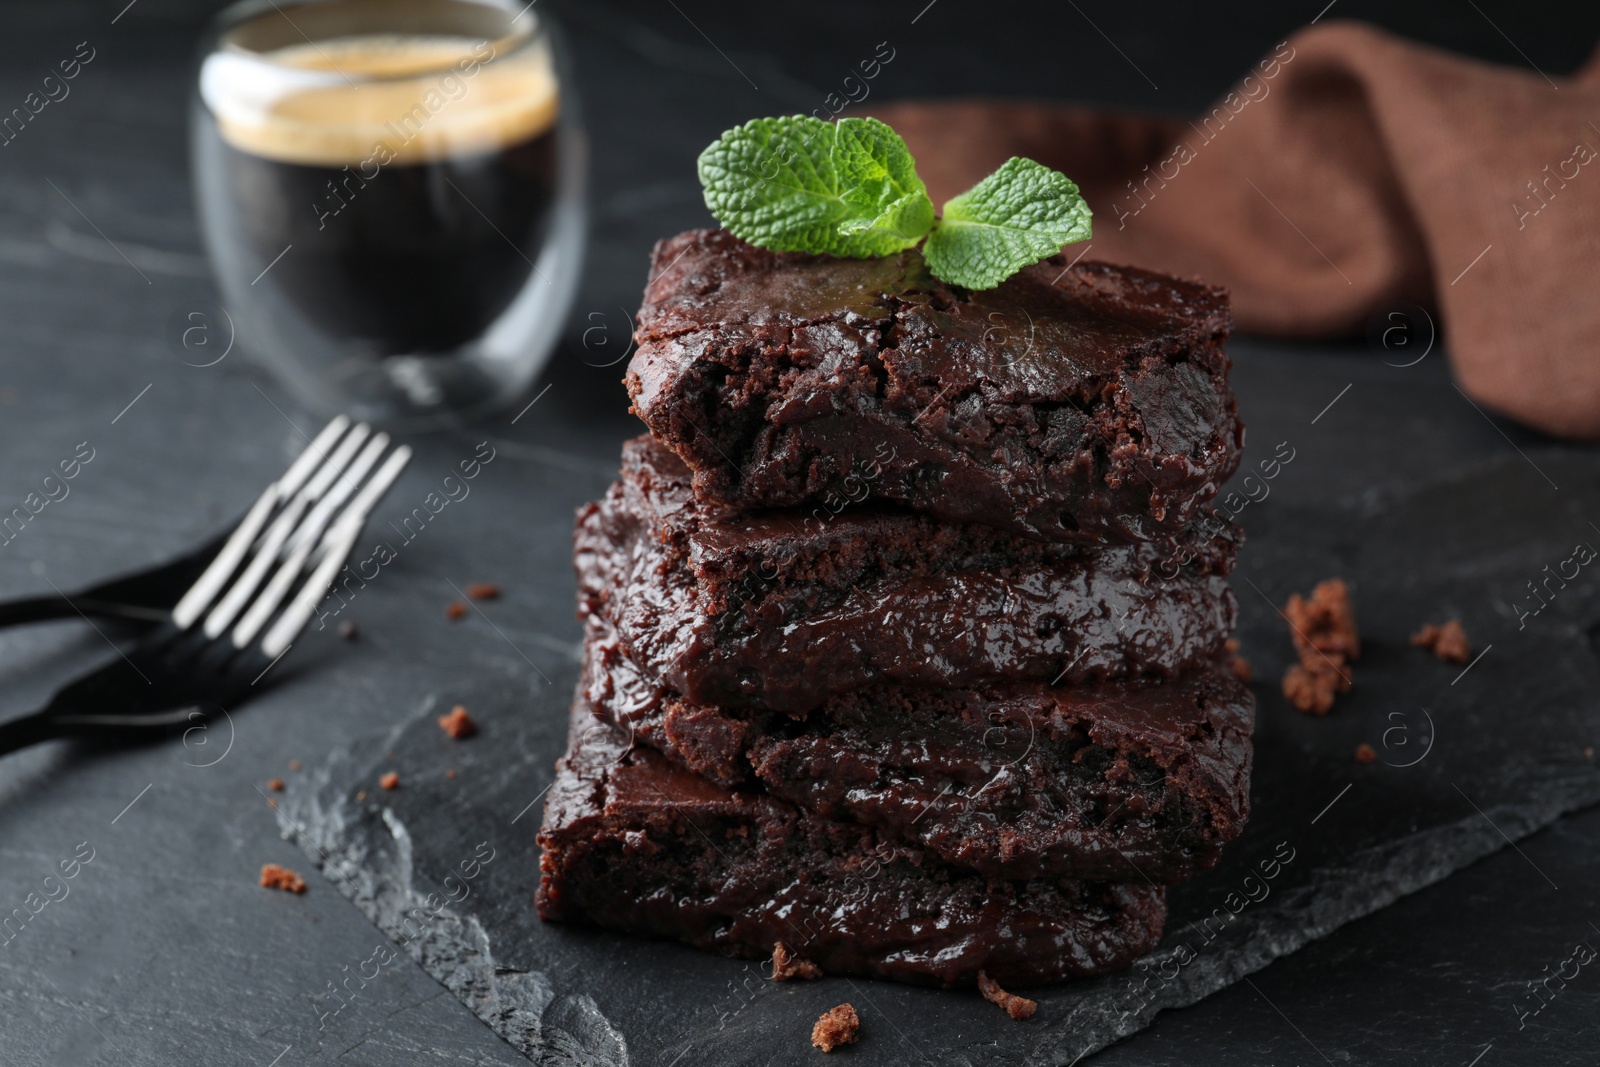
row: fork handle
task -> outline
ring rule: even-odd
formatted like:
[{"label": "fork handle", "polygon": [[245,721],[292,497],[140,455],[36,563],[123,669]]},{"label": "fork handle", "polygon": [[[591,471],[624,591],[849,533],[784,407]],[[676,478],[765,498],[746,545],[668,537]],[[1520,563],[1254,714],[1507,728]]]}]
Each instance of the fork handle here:
[{"label": "fork handle", "polygon": [[195,723],[197,716],[210,716],[210,706],[202,703],[180,704],[158,712],[91,712],[71,710],[70,702],[64,705],[59,693],[57,699],[44,709],[0,725],[0,757],[44,741],[78,737],[103,740],[115,739],[127,742],[147,741],[168,735],[174,728]]},{"label": "fork handle", "polygon": [[0,724],[0,755],[6,755],[37,743],[62,736],[61,728],[48,711],[40,711]]},{"label": "fork handle", "polygon": [[52,595],[26,598],[0,603],[0,628],[43,621],[88,616],[143,622],[154,622],[165,618],[166,613],[161,610],[86,598],[70,599],[66,597]]}]

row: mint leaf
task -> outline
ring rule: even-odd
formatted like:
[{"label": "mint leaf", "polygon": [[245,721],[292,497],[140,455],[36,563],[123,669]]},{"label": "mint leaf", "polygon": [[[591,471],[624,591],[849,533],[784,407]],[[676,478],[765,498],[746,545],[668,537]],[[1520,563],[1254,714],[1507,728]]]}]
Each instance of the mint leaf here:
[{"label": "mint leaf", "polygon": [[966,192],[948,201],[922,252],[932,273],[943,281],[975,290],[992,288],[1021,269],[1058,252],[1064,245],[1089,238],[1091,231],[1091,212],[1075,184],[1065,176],[1029,159],[1014,157]]},{"label": "mint leaf", "polygon": [[856,258],[887,256],[912,247],[927,236],[922,252],[933,275],[947,282],[973,289],[992,288],[1021,269],[1091,235],[1091,212],[1074,182],[1032,160],[1015,157],[971,189],[946,203],[942,219],[935,220],[932,205],[905,142],[890,127],[875,119],[849,118],[834,122],[798,115],[754,120],[725,133],[702,153],[697,164],[707,206],[722,225],[746,242],[775,251],[798,251]]},{"label": "mint leaf", "polygon": [[697,164],[707,206],[720,223],[744,241],[775,251],[801,251],[856,258],[890,255],[915,245],[933,225],[933,207],[905,143],[890,127],[875,119],[847,118],[834,123],[799,115],[793,117],[757,119],[728,131],[701,154]]}]

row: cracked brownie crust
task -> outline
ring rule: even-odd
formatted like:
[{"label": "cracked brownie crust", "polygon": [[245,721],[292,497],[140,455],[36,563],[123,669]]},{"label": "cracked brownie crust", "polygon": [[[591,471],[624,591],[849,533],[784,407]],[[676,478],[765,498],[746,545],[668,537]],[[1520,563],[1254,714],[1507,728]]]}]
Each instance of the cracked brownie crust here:
[{"label": "cracked brownie crust", "polygon": [[726,954],[764,960],[779,940],[832,974],[866,974],[931,985],[973,985],[980,969],[1001,984],[1021,986],[1103,973],[1127,966],[1156,945],[1165,916],[1164,893],[1150,884],[1100,884],[1040,879],[1004,881],[954,869],[926,850],[885,842],[869,827],[823,819],[762,793],[726,789],[688,772],[597,719],[580,692],[572,711],[569,752],[559,763],[544,817],[538,909],[542,919],[591,922],[622,931],[667,937]]},{"label": "cracked brownie crust", "polygon": [[927,515],[866,502],[817,521],[797,512],[741,513],[695,500],[688,468],[668,449],[643,436],[624,445],[622,476],[601,501],[581,508],[574,538],[581,615],[599,617],[616,630],[637,661],[690,701],[718,705],[751,705],[792,712],[805,711],[833,695],[875,681],[949,687],[1028,679],[1077,684],[1144,675],[1169,678],[1216,659],[1235,623],[1236,601],[1226,582],[1242,535],[1230,525],[1221,536],[1098,548],[1041,542],[981,525],[939,523]]},{"label": "cracked brownie crust", "polygon": [[1192,520],[1237,466],[1244,435],[1227,382],[1229,314],[1224,290],[1143,270],[1050,257],[988,291],[972,292],[937,282],[914,250],[883,259],[851,260],[757,249],[720,230],[685,233],[657,244],[627,380],[635,411],[694,471],[695,489],[705,498],[756,507],[824,506],[853,476],[869,496],[911,506],[952,522],[982,522],[1045,541],[1123,543],[1173,536]]},{"label": "cracked brownie crust", "polygon": [[585,653],[584,694],[597,715],[709,780],[737,787],[754,777],[767,791],[824,817],[860,822],[904,844],[926,848],[952,864],[998,878],[1048,876],[1176,883],[1216,864],[1224,844],[1238,836],[1248,814],[1254,701],[1250,691],[1219,663],[1175,682],[1058,688],[1039,683],[946,690],[875,684],[835,697],[802,719],[776,713],[712,707],[687,701],[640,670],[602,625],[591,619]]}]

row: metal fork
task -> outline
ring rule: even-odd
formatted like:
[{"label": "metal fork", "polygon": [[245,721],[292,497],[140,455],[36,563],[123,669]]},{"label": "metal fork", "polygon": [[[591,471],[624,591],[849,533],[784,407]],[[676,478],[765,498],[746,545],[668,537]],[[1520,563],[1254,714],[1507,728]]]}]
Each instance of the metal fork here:
[{"label": "metal fork", "polygon": [[353,549],[368,514],[400,474],[412,453],[402,444],[379,463],[389,444],[388,436],[341,416],[329,424],[280,478],[268,487],[164,621],[120,657],[59,690],[42,710],[0,725],[0,755],[44,740],[68,737],[133,740],[164,736],[171,728],[203,722],[245,698],[271,667],[289,650]]}]

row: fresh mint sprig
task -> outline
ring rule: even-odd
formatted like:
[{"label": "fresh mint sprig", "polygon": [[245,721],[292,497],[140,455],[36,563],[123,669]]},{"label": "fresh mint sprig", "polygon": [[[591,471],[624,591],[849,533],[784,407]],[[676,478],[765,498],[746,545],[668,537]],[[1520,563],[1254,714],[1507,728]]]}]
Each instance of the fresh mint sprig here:
[{"label": "fresh mint sprig", "polygon": [[698,167],[708,207],[723,224],[743,240],[776,251],[805,251],[854,258],[890,255],[915,245],[933,224],[933,206],[903,140],[886,124],[873,119],[847,119],[834,124],[807,115],[788,118],[756,119],[726,133],[700,155]]},{"label": "fresh mint sprig", "polygon": [[746,242],[775,251],[798,251],[854,258],[886,257],[926,241],[922,249],[931,273],[945,282],[973,289],[990,289],[1023,268],[1091,235],[1091,212],[1073,181],[1033,161],[1015,156],[973,188],[947,202],[938,219],[904,140],[882,121],[848,117],[835,123],[805,116],[756,119],[726,132],[699,156],[698,167],[707,206],[722,225]]}]

